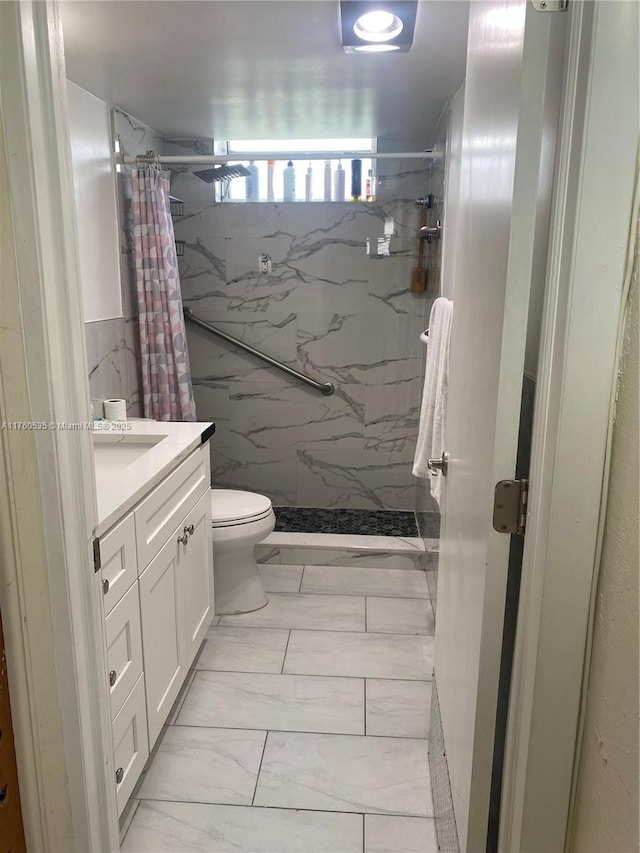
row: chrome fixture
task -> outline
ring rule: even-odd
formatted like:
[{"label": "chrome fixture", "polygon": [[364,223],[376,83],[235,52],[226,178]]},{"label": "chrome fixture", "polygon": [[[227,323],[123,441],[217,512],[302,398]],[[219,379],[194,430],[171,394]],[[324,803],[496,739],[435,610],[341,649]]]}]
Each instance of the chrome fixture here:
[{"label": "chrome fixture", "polygon": [[169,194],[170,209],[170,213],[173,218],[180,217],[184,215],[184,202],[183,200]]},{"label": "chrome fixture", "polygon": [[430,243],[435,239],[440,239],[442,231],[442,225],[441,220],[437,220],[435,226],[424,226],[418,229],[417,235],[418,239],[424,240],[428,243]]},{"label": "chrome fixture", "polygon": [[220,182],[230,180],[237,177],[246,177],[252,174],[248,168],[240,164],[235,164],[231,165],[222,165],[212,168],[192,173],[202,180],[208,183]]},{"label": "chrome fixture", "polygon": [[443,451],[441,458],[429,458],[427,464],[433,476],[436,476],[439,470],[446,478],[448,471],[449,454]]},{"label": "chrome fixture", "polygon": [[336,389],[331,382],[321,383],[263,353],[251,346],[218,329],[205,321],[197,317],[189,307],[183,307],[183,312],[185,319],[225,341],[263,361],[321,392],[325,397],[333,394]]},{"label": "chrome fixture", "polygon": [[[214,157],[209,157],[191,161],[216,164],[212,168],[193,173],[202,180],[208,183],[227,181],[237,177],[247,176],[251,174],[248,168],[238,163],[230,164],[229,160],[238,158],[224,157],[225,165],[220,165],[220,158]],[[148,166],[160,169],[162,163],[177,162],[185,162],[184,158],[171,156],[164,157],[149,149],[144,155],[126,156],[122,159],[125,164],[134,164],[138,166]],[[184,215],[184,201],[169,195],[172,215]],[[177,209],[174,214],[174,205]]]},{"label": "chrome fixture", "polygon": [[242,154],[226,155],[211,154],[207,155],[155,155],[152,151],[143,156],[136,156],[124,155],[123,164],[130,165],[138,163],[149,164],[161,163],[167,165],[179,164],[190,165],[217,165],[234,163],[241,156],[247,160],[263,161],[272,160],[278,161],[299,160],[320,160],[351,159],[356,158],[376,160],[419,159],[439,160],[444,158],[443,150],[426,149],[422,151],[396,152],[347,151],[306,152],[302,151],[288,152],[242,152]]},{"label": "chrome fixture", "polygon": [[342,44],[344,51],[349,54],[364,53],[408,52],[412,45],[414,34],[418,2],[414,0],[382,0],[378,3],[371,0],[340,0]]}]

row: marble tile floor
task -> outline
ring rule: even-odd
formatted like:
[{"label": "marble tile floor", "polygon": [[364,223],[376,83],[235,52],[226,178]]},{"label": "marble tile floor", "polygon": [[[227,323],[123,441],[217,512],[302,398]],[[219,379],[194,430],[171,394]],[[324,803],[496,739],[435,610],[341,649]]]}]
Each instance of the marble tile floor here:
[{"label": "marble tile floor", "polygon": [[217,853],[437,853],[427,752],[434,636],[433,614],[422,573],[381,568],[320,566],[266,564],[259,567],[271,601],[265,608],[250,615],[216,617],[132,798],[122,850],[126,853],[196,851]]}]

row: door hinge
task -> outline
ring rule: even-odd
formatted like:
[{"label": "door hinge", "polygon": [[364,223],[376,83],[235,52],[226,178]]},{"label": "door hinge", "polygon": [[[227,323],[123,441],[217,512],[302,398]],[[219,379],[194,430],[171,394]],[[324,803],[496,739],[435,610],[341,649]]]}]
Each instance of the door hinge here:
[{"label": "door hinge", "polygon": [[101,568],[101,560],[99,538],[95,538],[93,541],[93,554],[94,572],[98,572]]},{"label": "door hinge", "polygon": [[532,0],[532,5],[535,10],[541,12],[551,12],[566,11],[568,7],[568,0]]},{"label": "door hinge", "polygon": [[524,535],[526,530],[526,518],[529,484],[528,480],[503,480],[496,484],[495,490],[493,516],[493,526],[496,531],[509,534]]}]

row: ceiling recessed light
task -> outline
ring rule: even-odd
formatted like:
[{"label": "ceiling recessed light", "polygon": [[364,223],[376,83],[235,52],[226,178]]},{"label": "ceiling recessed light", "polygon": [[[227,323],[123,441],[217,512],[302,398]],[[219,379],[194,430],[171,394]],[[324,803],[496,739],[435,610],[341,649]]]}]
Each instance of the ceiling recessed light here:
[{"label": "ceiling recessed light", "polygon": [[341,31],[343,48],[346,53],[354,54],[392,52],[408,52],[412,47],[418,9],[418,0],[340,0]]},{"label": "ceiling recessed light", "polygon": [[396,15],[390,12],[382,10],[374,10],[361,15],[356,21],[353,28],[355,35],[364,41],[377,43],[384,42],[394,39],[402,32],[403,26],[402,20]]},{"label": "ceiling recessed light", "polygon": [[354,47],[354,51],[361,52],[376,53],[397,51],[401,49],[398,45],[382,44],[370,44],[366,45],[361,45]]}]

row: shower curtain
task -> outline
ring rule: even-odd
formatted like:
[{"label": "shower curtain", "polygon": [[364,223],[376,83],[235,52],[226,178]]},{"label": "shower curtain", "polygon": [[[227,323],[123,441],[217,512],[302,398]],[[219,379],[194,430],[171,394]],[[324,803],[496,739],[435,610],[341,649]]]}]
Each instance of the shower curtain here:
[{"label": "shower curtain", "polygon": [[196,418],[184,321],[173,225],[170,213],[169,194],[169,172],[155,167],[125,167],[125,178],[127,188],[129,221],[128,229],[132,250],[132,266],[134,274],[138,308],[144,417],[162,421],[192,421]]}]

